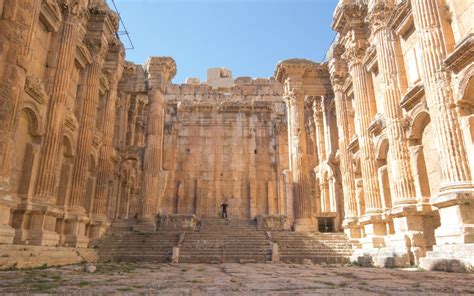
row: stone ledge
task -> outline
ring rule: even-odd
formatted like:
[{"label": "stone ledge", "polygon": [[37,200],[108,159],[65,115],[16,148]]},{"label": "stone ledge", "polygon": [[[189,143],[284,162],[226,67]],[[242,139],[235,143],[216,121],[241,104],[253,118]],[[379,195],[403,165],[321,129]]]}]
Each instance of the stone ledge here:
[{"label": "stone ledge", "polygon": [[16,268],[22,269],[27,268],[34,268],[46,266],[56,266],[76,264],[87,262],[95,262],[99,259],[96,251],[92,249],[80,248],[54,247],[17,245],[16,245],[0,245],[0,270]]}]

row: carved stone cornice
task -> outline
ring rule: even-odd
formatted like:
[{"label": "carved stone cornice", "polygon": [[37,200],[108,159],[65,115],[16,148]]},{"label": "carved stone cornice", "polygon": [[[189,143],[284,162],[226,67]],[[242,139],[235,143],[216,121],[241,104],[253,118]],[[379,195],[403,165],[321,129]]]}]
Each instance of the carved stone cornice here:
[{"label": "carved stone cornice", "polygon": [[278,63],[275,71],[274,76],[279,83],[285,83],[286,79],[290,78],[294,80],[302,79],[305,74],[312,71],[318,71],[318,68],[322,66],[310,60],[304,59],[288,59],[290,60],[281,61]]},{"label": "carved stone cornice", "polygon": [[84,43],[78,43],[76,46],[76,62],[80,68],[84,68],[89,64],[92,62],[92,57],[89,51],[89,50]]},{"label": "carved stone cornice", "polygon": [[421,99],[425,94],[424,87],[422,83],[419,83],[408,90],[408,92],[403,96],[401,101],[400,102],[400,106],[407,111],[411,110],[411,109],[419,103]]},{"label": "carved stone cornice", "polygon": [[33,99],[41,105],[46,103],[48,96],[44,88],[43,84],[41,80],[33,76],[29,75],[27,75],[24,88],[25,92],[30,95]]},{"label": "carved stone cornice", "polygon": [[332,28],[336,31],[342,34],[346,34],[350,30],[356,27],[362,27],[364,24],[364,20],[367,13],[367,6],[363,0],[341,0],[336,8],[333,19]]},{"label": "carved stone cornice", "polygon": [[377,69],[378,64],[377,57],[377,53],[376,48],[374,45],[367,47],[366,53],[364,59],[364,64],[369,71],[375,71],[375,69]]},{"label": "carved stone cornice", "polygon": [[53,0],[43,0],[42,2],[40,15],[40,19],[45,26],[48,30],[50,32],[56,32],[58,31],[62,21],[62,17],[61,10],[57,3],[57,1]]},{"label": "carved stone cornice", "polygon": [[352,153],[355,154],[359,149],[359,145],[358,138],[355,134],[350,140],[350,142],[348,146],[348,150]]},{"label": "carved stone cornice", "polygon": [[398,34],[402,31],[405,26],[404,26],[412,17],[411,9],[411,5],[409,0],[402,0],[401,2],[396,5],[395,6],[391,15],[389,22],[389,26]]},{"label": "carved stone cornice", "polygon": [[447,68],[457,73],[464,69],[467,66],[474,62],[474,33],[471,32],[462,40],[457,44],[453,52],[445,59],[444,63]]},{"label": "carved stone cornice", "polygon": [[369,133],[372,137],[380,135],[383,130],[384,130],[386,126],[386,122],[385,118],[382,114],[378,113],[373,119],[368,128],[367,129]]},{"label": "carved stone cornice", "polygon": [[65,123],[65,127],[71,131],[73,132],[73,131],[77,130],[77,129],[79,125],[78,121],[76,117],[73,112],[68,111],[66,114]]}]

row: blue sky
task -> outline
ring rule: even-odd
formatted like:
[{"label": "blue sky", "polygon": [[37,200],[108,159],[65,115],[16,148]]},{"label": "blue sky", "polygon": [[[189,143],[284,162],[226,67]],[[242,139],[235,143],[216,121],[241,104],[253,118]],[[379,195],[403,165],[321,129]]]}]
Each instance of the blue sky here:
[{"label": "blue sky", "polygon": [[198,77],[202,80],[206,80],[206,70],[211,67],[226,67],[232,70],[234,78],[239,76],[266,77],[272,76],[278,61],[290,58],[306,58],[321,62],[335,34],[330,27],[333,12],[338,1],[334,0],[114,0],[135,46],[135,50],[127,50],[127,59],[136,63],[144,63],[149,56],[171,56],[176,60],[178,71],[173,83],[183,83],[186,77]]}]

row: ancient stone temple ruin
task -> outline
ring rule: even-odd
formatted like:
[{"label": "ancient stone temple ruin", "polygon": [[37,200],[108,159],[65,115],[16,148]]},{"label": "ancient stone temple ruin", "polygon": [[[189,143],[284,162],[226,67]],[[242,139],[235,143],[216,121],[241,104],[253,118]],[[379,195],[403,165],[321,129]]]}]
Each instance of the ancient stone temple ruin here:
[{"label": "ancient stone temple ruin", "polygon": [[[341,0],[335,9],[332,29],[338,33],[323,62],[315,62],[305,59],[291,59],[277,63],[273,78],[232,77],[231,69],[209,68],[206,82],[189,77],[183,85],[170,83],[178,68],[171,57],[152,57],[142,66],[125,60],[124,48],[117,36],[118,16],[101,0],[33,0],[29,1],[0,1],[0,250],[27,246],[38,253],[56,252],[48,264],[67,264],[73,251],[106,260],[206,262],[242,261],[349,262],[387,267],[417,265],[427,269],[470,271],[474,265],[474,57],[473,2],[458,0]],[[229,221],[219,220],[220,205],[225,199],[229,205]],[[0,268],[12,260],[0,257]]]}]

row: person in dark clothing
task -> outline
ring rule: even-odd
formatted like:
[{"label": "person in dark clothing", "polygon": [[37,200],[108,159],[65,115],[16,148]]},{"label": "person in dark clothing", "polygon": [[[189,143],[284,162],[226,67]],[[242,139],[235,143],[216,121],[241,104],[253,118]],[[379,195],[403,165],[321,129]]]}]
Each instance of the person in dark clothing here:
[{"label": "person in dark clothing", "polygon": [[224,219],[224,217],[227,221],[227,211],[228,205],[226,200],[224,200],[224,201],[221,205],[221,210],[222,208],[221,214],[221,218]]}]

